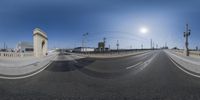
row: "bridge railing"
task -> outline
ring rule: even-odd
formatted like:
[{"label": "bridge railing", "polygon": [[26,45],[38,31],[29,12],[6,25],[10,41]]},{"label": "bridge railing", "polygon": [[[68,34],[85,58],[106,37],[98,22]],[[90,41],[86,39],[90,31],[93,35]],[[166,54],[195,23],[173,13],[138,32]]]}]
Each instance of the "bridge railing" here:
[{"label": "bridge railing", "polygon": [[100,52],[74,52],[72,53],[83,55],[92,55],[90,56],[95,55],[99,55],[103,56],[106,55],[104,56],[111,55],[121,55],[134,53],[143,52],[150,51],[148,50],[125,50],[121,51],[123,50],[119,51],[115,50],[116,51],[112,51]]},{"label": "bridge railing", "polygon": [[27,53],[23,53],[9,52],[0,52],[0,57],[28,57],[33,56],[33,52]]},{"label": "bridge railing", "polygon": [[[200,51],[189,51],[189,54],[192,55],[196,56],[200,56]],[[179,53],[183,54],[184,52],[184,50],[172,50],[174,51],[178,53]]]},{"label": "bridge railing", "polygon": [[191,55],[200,56],[200,51],[189,51],[189,52]]},{"label": "bridge railing", "polygon": [[176,52],[179,53],[184,53],[184,50],[171,50]]}]

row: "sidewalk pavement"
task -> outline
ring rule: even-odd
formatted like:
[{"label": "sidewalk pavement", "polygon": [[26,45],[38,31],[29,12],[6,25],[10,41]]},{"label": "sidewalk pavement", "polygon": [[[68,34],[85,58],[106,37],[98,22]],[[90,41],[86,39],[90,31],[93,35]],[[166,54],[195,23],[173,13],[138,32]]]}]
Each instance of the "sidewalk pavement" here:
[{"label": "sidewalk pavement", "polygon": [[200,78],[200,57],[186,56],[182,55],[184,54],[177,53],[171,50],[165,50],[165,52],[169,55],[171,59],[177,63],[178,66],[179,64],[179,68],[180,67],[184,70],[191,74],[196,75],[194,76],[199,76]]},{"label": "sidewalk pavement", "polygon": [[14,79],[23,78],[27,76],[31,76],[30,75],[42,70],[43,69],[50,63],[51,63],[51,59],[52,61],[58,54],[59,53],[55,53],[51,54],[47,56],[40,58],[33,57],[25,58],[10,58],[10,61],[7,57],[6,59],[0,58],[0,78],[10,79]]},{"label": "sidewalk pavement", "polygon": [[0,57],[0,67],[17,67],[29,65],[29,64],[37,62],[39,59],[35,57],[26,57],[22,58],[24,57],[10,58],[6,58]]},{"label": "sidewalk pavement", "polygon": [[142,51],[128,52],[114,53],[115,54],[109,53],[111,54],[107,53],[104,54],[103,52],[101,55],[101,53],[99,54],[82,54],[72,53],[70,54],[76,55],[82,57],[98,58],[116,58],[121,57],[132,56],[141,54],[149,52],[151,50],[145,50],[147,51]]}]

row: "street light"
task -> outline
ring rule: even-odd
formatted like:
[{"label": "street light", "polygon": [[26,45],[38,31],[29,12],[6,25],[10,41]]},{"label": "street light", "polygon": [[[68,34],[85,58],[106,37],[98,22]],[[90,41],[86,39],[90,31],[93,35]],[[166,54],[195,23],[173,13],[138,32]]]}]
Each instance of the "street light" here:
[{"label": "street light", "polygon": [[188,42],[188,38],[190,35],[191,31],[192,30],[188,28],[188,24],[186,24],[186,29],[184,33],[185,41],[185,51],[184,51],[186,56],[189,56],[189,52],[188,47],[189,43]]},{"label": "street light", "polygon": [[119,49],[119,41],[117,39],[117,45],[116,43],[117,49],[117,53]]},{"label": "street light", "polygon": [[90,34],[88,33],[85,33],[83,34],[82,45],[83,48],[86,46],[87,36]]}]

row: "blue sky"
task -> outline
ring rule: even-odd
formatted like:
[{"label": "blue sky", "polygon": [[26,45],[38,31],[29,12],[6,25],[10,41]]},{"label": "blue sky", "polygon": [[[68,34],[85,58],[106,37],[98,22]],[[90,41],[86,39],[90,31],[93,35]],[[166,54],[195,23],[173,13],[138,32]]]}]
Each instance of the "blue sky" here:
[{"label": "blue sky", "polygon": [[[200,20],[199,22],[200,14],[200,0],[0,0],[0,48],[2,48],[5,41],[8,47],[14,48],[18,41],[32,41],[32,32],[34,28],[38,27],[47,33],[49,40],[49,48],[55,48],[53,47],[64,48],[72,48],[77,46],[81,46],[82,34],[89,32],[87,46],[96,47],[98,42],[102,41],[103,37],[107,37],[107,47],[109,44],[112,48],[116,48],[116,43],[119,39],[120,48],[140,48],[142,43],[146,49],[150,47],[150,39],[152,38],[155,43],[159,46],[163,46],[167,42],[168,46],[172,47],[177,46],[182,49],[184,45],[183,33],[184,29],[186,23],[189,23],[191,30],[190,42],[189,47],[194,48],[198,45],[200,48]],[[141,27],[145,27],[149,30],[147,34],[142,34],[139,30]]]}]

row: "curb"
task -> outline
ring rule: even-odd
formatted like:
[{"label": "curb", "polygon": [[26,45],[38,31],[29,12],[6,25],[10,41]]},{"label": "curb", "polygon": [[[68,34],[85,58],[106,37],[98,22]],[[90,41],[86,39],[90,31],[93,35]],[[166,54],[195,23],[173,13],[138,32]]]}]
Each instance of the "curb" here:
[{"label": "curb", "polygon": [[176,65],[176,67],[177,67],[181,70],[187,74],[195,77],[200,78],[200,73],[197,73],[188,69],[185,68],[174,60],[173,61],[173,57],[172,59],[167,53],[169,59],[173,62],[172,63]]}]

